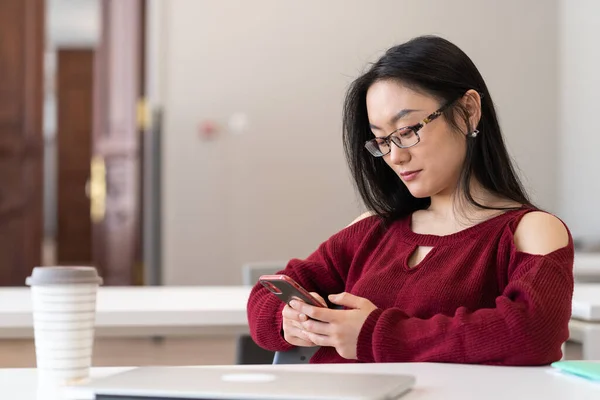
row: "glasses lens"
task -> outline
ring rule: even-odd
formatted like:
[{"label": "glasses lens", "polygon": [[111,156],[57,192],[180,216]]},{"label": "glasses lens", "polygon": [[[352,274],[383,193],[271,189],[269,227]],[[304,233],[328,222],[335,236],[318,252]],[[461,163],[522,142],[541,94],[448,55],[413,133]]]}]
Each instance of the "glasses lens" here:
[{"label": "glasses lens", "polygon": [[381,138],[378,138],[367,141],[365,144],[365,148],[375,157],[380,157],[390,152],[389,144],[385,140]]},{"label": "glasses lens", "polygon": [[391,140],[399,147],[404,148],[413,146],[418,143],[419,139],[418,135],[411,129],[406,129],[397,132],[391,136]]}]

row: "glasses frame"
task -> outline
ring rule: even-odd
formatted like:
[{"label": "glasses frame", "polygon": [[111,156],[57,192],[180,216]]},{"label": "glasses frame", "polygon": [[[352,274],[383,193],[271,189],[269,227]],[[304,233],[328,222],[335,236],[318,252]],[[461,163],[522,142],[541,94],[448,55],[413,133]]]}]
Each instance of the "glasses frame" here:
[{"label": "glasses frame", "polygon": [[[392,143],[399,148],[409,148],[418,144],[421,140],[418,131],[422,129],[426,125],[440,116],[453,102],[449,102],[434,112],[430,114],[418,123],[413,125],[399,128],[395,130],[386,136],[381,138],[376,138],[366,141],[364,145],[367,151],[374,157],[382,157],[388,155],[391,151],[391,147],[390,143]],[[396,142],[394,139],[400,139],[394,135],[395,133],[402,130],[411,130],[417,136],[417,141],[413,144],[406,146]],[[388,146],[388,151],[379,155],[374,155],[368,148],[369,143],[375,143],[378,148],[377,141],[382,139]]]}]

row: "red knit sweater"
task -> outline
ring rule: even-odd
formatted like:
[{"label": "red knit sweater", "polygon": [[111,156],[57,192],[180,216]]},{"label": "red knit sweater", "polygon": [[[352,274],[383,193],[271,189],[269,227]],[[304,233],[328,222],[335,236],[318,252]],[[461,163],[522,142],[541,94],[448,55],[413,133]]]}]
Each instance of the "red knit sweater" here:
[{"label": "red knit sweater", "polygon": [[[443,236],[415,234],[410,227],[410,217],[397,221],[385,229],[377,217],[370,217],[354,224],[331,237],[305,260],[293,259],[281,273],[288,275],[310,291],[314,291],[324,296],[345,291],[368,299],[378,307],[365,321],[358,338],[357,353],[359,362],[445,362],[514,365],[539,365],[548,364],[561,358],[561,344],[567,340],[573,288],[573,245],[571,237],[568,246],[543,256],[524,253],[515,248],[513,235],[520,218],[532,209],[524,208],[506,213],[454,234]],[[282,336],[282,302],[259,284],[252,289],[248,304],[248,318],[252,337],[261,347],[275,351],[286,350],[292,347]],[[314,363],[355,362],[341,358],[333,347],[322,347],[310,361]],[[424,260],[415,267],[409,268],[406,261],[417,246],[433,246]]]}]

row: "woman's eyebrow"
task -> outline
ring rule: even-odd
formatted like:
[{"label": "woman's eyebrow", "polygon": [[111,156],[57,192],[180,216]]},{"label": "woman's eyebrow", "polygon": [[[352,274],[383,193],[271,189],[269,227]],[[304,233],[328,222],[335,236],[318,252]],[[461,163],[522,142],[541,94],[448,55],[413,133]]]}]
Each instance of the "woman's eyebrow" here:
[{"label": "woman's eyebrow", "polygon": [[[421,110],[411,109],[403,109],[397,113],[390,119],[389,124],[391,125],[395,125],[398,121],[411,113],[418,111],[422,111]],[[370,128],[376,130],[382,130],[382,129],[372,124],[370,124]]]}]

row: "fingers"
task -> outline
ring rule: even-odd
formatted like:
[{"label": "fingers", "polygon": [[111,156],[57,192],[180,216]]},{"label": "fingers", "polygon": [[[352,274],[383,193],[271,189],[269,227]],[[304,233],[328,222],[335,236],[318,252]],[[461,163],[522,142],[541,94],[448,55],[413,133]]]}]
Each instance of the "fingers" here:
[{"label": "fingers", "polygon": [[337,305],[344,306],[353,309],[360,309],[364,304],[365,299],[351,294],[347,292],[342,293],[328,296],[329,300],[333,303]]},{"label": "fingers", "polygon": [[333,310],[323,307],[318,307],[312,306],[300,301],[294,300],[290,302],[290,307],[294,310],[298,312],[299,314],[303,314],[308,317],[314,319],[324,322],[331,322],[335,321],[338,310]]},{"label": "fingers", "polygon": [[323,297],[318,294],[319,293],[314,292],[310,292],[311,295],[316,299],[325,307],[327,307],[327,303],[326,302],[323,298]]},{"label": "fingers", "polygon": [[313,347],[318,346],[312,342],[308,340],[302,339],[295,337],[290,340],[287,342],[295,346],[300,347]]},{"label": "fingers", "polygon": [[288,305],[285,305],[285,306],[282,311],[282,315],[284,320],[287,319],[292,321],[303,322],[308,320],[308,317],[304,314],[294,309]]},{"label": "fingers", "polygon": [[302,323],[300,328],[304,331],[314,333],[321,335],[331,335],[332,331],[332,326],[330,323],[326,323],[314,320],[309,320]]},{"label": "fingers", "polygon": [[320,343],[328,343],[332,340],[327,336],[331,328],[329,322],[334,321],[337,310],[332,310],[328,309],[326,303],[322,297],[317,293],[312,292],[311,295],[313,296],[325,306],[319,307],[309,305],[302,301],[296,300],[292,300],[289,305],[285,305],[282,311],[284,338],[287,342],[296,346],[307,347],[312,347],[318,345],[312,339],[316,340]]},{"label": "fingers", "polygon": [[317,346],[328,347],[335,347],[333,341],[331,337],[310,332],[304,332],[303,336],[305,340],[309,340],[312,343]]},{"label": "fingers", "polygon": [[301,347],[312,347],[316,346],[302,334],[303,330],[302,323],[308,320],[307,316],[295,310],[288,305],[286,305],[282,311],[283,321],[282,326],[284,334],[284,339],[290,344]]},{"label": "fingers", "polygon": [[287,342],[293,345],[303,347],[312,347],[316,345],[305,337],[302,329],[294,325],[294,321],[288,320],[284,320],[283,326],[284,338]]}]

